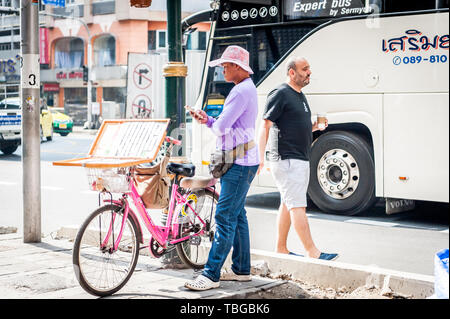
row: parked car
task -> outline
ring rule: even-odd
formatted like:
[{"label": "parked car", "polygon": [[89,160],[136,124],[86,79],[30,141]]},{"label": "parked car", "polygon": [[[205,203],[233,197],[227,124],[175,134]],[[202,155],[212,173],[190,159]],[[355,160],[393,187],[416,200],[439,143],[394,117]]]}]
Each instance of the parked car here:
[{"label": "parked car", "polygon": [[59,111],[55,108],[49,108],[50,112],[52,113],[53,121],[53,132],[58,133],[62,136],[66,136],[73,131],[73,119],[69,116]]},{"label": "parked car", "polygon": [[0,101],[0,150],[4,155],[9,155],[15,152],[21,143],[21,114],[20,105],[11,101],[11,97]]},{"label": "parked car", "polygon": [[[1,140],[0,149],[4,154],[12,154],[18,147],[21,143],[21,128],[22,112],[21,101],[19,97],[13,97],[1,100],[0,102],[0,110],[4,110],[1,112],[0,130],[3,131]],[[53,123],[52,115],[49,111],[44,101],[41,98],[40,105],[40,136],[41,142],[45,139],[50,142],[53,137],[53,132],[52,121]]]}]

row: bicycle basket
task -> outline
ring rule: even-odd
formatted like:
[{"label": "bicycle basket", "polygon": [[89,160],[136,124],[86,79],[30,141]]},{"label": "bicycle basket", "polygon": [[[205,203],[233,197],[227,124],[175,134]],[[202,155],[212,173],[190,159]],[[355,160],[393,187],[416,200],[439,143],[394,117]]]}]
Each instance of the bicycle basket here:
[{"label": "bicycle basket", "polygon": [[129,181],[128,170],[124,168],[110,168],[106,169],[90,168],[86,168],[86,171],[90,188],[95,191],[99,191],[101,192],[106,191],[112,193],[124,193],[130,191],[130,185]]}]

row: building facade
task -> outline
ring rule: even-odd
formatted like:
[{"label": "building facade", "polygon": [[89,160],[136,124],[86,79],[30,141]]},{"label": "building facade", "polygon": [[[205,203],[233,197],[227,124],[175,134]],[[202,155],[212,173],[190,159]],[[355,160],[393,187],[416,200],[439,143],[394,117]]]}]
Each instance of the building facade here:
[{"label": "building facade", "polygon": [[[92,89],[92,100],[101,112],[105,101],[117,103],[123,116],[126,99],[127,89],[128,53],[155,54],[164,53],[167,49],[167,23],[166,0],[155,0],[150,8],[140,9],[130,7],[129,0],[66,0],[66,7],[41,6],[39,39],[40,43],[41,73],[41,94],[47,101],[48,105],[62,108],[74,118],[76,124],[81,125],[87,118],[87,84],[83,79],[83,68],[88,66],[89,42],[91,46],[92,67],[91,71]],[[0,60],[13,63],[20,51],[20,19],[16,16],[7,18],[15,19],[18,24],[13,22],[0,26]],[[209,30],[209,24],[198,24],[198,30],[189,37],[187,49],[204,51]],[[208,8],[209,1],[188,0],[183,2],[183,17]],[[18,80],[16,72],[15,77],[10,74],[0,77],[6,84]],[[4,6],[17,7],[19,0],[0,0]],[[61,15],[73,17],[75,19],[60,18]],[[7,69],[8,62],[2,64]]]},{"label": "building facade", "polygon": [[[4,13],[0,13],[0,101],[7,97],[16,97],[19,93],[20,71],[18,64],[20,57],[20,16]],[[20,0],[0,0],[0,7],[7,9],[20,9]]]}]

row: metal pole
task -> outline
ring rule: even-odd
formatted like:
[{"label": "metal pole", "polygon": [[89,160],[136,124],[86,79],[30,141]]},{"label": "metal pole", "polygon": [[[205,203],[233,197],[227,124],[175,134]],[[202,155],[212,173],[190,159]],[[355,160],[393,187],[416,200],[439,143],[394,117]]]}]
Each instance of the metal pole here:
[{"label": "metal pole", "polygon": [[22,130],[23,195],[23,206],[24,220],[23,239],[25,243],[41,242],[41,212],[40,171],[40,75],[39,52],[39,32],[38,3],[34,0],[21,0],[21,55],[22,59],[21,74]]},{"label": "metal pole", "polygon": [[[165,104],[166,115],[171,121],[167,132],[172,135],[177,134],[174,137],[181,140],[183,144],[182,149],[185,153],[185,149],[186,144],[185,140],[182,136],[185,129],[185,112],[184,108],[185,102],[185,79],[187,75],[187,67],[183,64],[182,43],[182,38],[181,15],[182,11],[181,6],[181,0],[167,0],[167,18],[168,40],[168,64],[164,67],[163,74],[166,79],[165,95],[166,105]],[[163,255],[161,262],[167,265],[183,264],[174,250]],[[173,149],[173,156],[179,155],[179,147]],[[163,215],[163,222],[165,225],[166,221],[167,215]]]},{"label": "metal pole", "polygon": [[91,37],[89,31],[89,30],[86,25],[86,29],[88,33],[88,56],[87,60],[88,66],[88,74],[87,93],[88,113],[88,121],[87,119],[88,125],[88,129],[94,128],[92,126],[92,83],[91,79],[92,65],[92,50]]},{"label": "metal pole", "polygon": [[[184,108],[185,102],[185,79],[187,75],[187,67],[184,65],[182,51],[181,0],[167,0],[167,8],[168,44],[168,54],[169,62],[164,69],[164,75],[166,79],[166,117],[171,118],[171,123],[169,127],[169,133],[176,128],[185,129],[185,112]],[[183,147],[185,144],[183,140]]]},{"label": "metal pole", "polygon": [[91,78],[92,72],[92,40],[90,31],[88,26],[85,21],[81,19],[75,18],[75,20],[78,20],[84,27],[86,31],[88,40],[87,49],[87,55],[88,53],[87,60],[88,73],[87,92],[87,106],[88,110],[87,115],[87,123],[88,129],[89,129],[93,128],[92,113],[92,76]]}]

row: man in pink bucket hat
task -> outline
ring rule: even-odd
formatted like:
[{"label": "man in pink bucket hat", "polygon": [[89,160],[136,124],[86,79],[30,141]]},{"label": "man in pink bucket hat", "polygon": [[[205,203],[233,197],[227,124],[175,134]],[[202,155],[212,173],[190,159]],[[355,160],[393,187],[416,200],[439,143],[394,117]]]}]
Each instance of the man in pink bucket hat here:
[{"label": "man in pink bucket hat", "polygon": [[[249,52],[238,46],[228,46],[220,59],[210,62],[209,67],[223,66],[224,79],[235,84],[225,101],[223,111],[217,119],[209,116],[203,110],[191,111],[191,115],[195,118],[198,123],[206,125],[217,137],[217,149],[224,150],[231,150],[246,144],[249,148],[244,157],[237,158],[225,174],[220,177],[221,188],[220,197],[215,215],[216,229],[207,262],[202,273],[195,279],[185,283],[185,287],[194,290],[206,290],[220,287],[220,280],[251,281],[250,268],[250,240],[248,224],[245,207],[245,200],[249,189],[259,167],[258,147],[255,142],[255,128],[258,111],[257,96],[256,88],[250,76],[253,72],[249,65]],[[232,247],[233,249],[231,271],[221,273],[221,269]]]},{"label": "man in pink bucket hat", "polygon": [[253,72],[249,65],[249,52],[241,47],[237,46],[228,46],[223,54],[221,58],[210,62],[208,64],[209,67],[215,67],[221,65],[225,63],[232,63],[240,67],[251,75],[253,74]]}]

